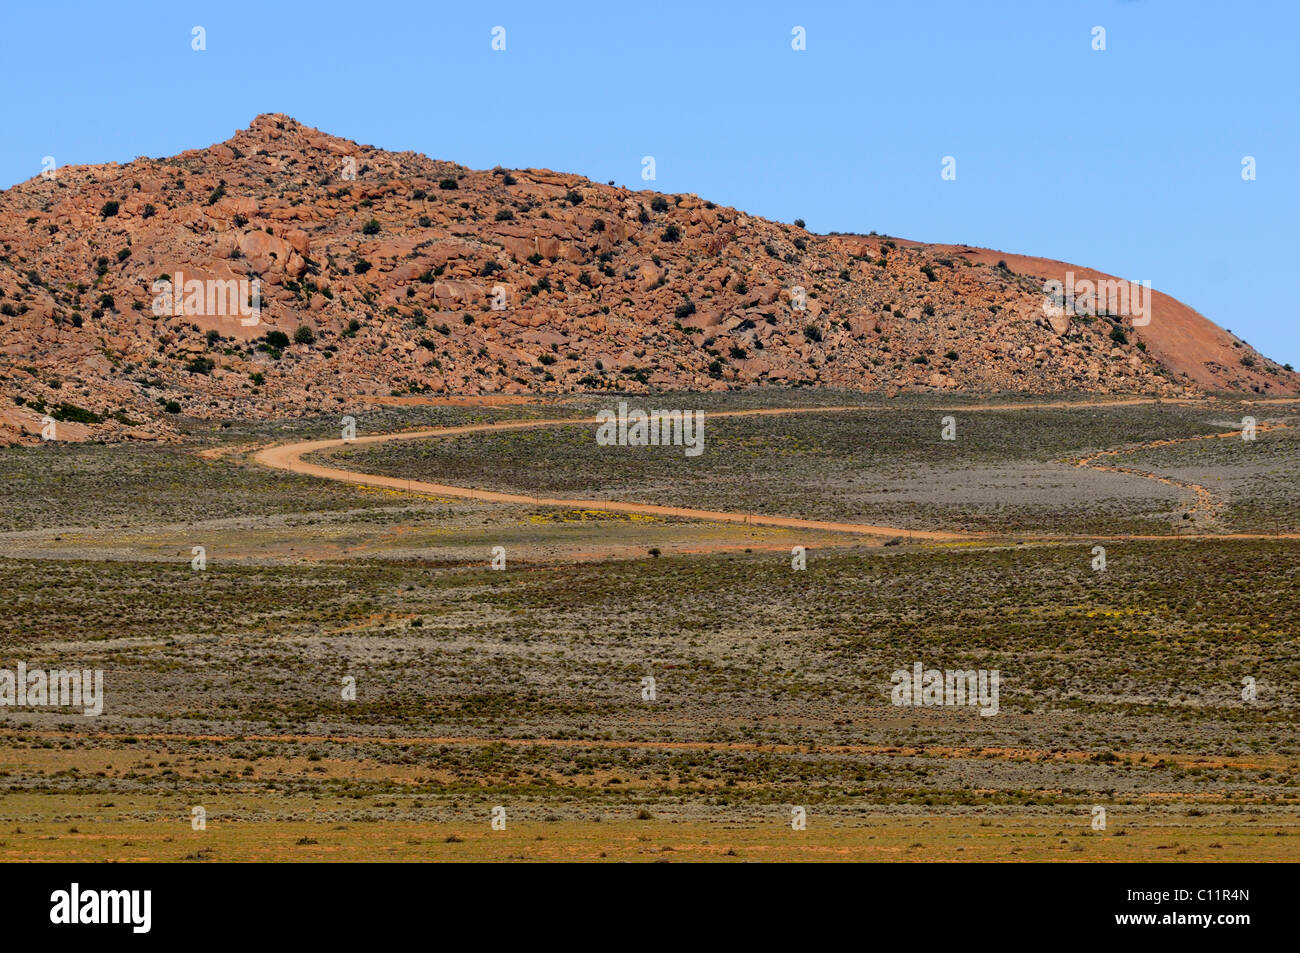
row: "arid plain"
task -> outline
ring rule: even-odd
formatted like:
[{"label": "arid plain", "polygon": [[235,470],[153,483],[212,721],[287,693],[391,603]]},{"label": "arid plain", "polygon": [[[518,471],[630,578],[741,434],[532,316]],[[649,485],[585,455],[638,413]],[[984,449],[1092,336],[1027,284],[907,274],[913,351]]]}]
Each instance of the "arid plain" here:
[{"label": "arid plain", "polygon": [[[692,195],[540,168],[482,168],[361,143],[267,112],[223,141],[161,157],[48,168],[0,195],[0,860],[656,859],[1297,860],[1297,573],[1300,374],[1166,293],[1076,264],[967,245],[808,229]],[[642,447],[602,430],[617,407],[684,412],[696,441]],[[33,674],[76,670],[104,678],[92,713],[18,690]]]},{"label": "arid plain", "polygon": [[[91,719],[65,709],[7,709],[0,732],[0,858],[11,860],[675,859],[1076,860],[1297,860],[1296,744],[1300,418],[1295,400],[1104,398],[1082,394],[1035,400],[762,388],[736,393],[378,401],[354,410],[358,440],[342,443],[337,413],[222,425],[180,417],[175,443],[49,444],[0,449],[0,562],[5,657],[104,670],[104,713]],[[705,411],[705,450],[598,446],[591,417],[617,402]],[[914,666],[999,671],[999,711],[895,705],[890,674]],[[305,441],[333,442],[310,452],[275,451]],[[1246,417],[1258,421],[1254,440],[1241,439]]]}]

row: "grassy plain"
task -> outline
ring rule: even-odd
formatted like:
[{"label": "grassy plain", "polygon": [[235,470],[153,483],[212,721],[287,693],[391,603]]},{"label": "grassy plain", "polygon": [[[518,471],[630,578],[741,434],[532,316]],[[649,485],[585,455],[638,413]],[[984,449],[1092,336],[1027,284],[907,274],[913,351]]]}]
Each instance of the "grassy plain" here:
[{"label": "grassy plain", "polygon": [[[909,402],[895,410],[712,421],[701,459],[601,448],[579,427],[347,448],[329,456],[348,468],[505,489],[605,493],[628,499],[984,529],[995,535],[977,543],[883,546],[883,539],[435,498],[298,477],[252,465],[249,447],[332,432],[330,420],[198,428],[180,446],[61,446],[0,450],[0,666],[103,668],[105,713],[93,719],[60,708],[0,708],[0,859],[341,860],[766,860],[1299,860],[1300,550],[1295,539],[1215,538],[1215,534],[1296,532],[1296,430],[1276,428],[1252,443],[1229,439],[1142,446],[1228,429],[1247,405],[959,412],[956,447],[939,444],[939,406]],[[920,660],[926,667],[999,670],[1000,711],[891,705],[891,674]],[[595,411],[592,399],[562,407],[386,408],[358,421],[364,431]],[[1108,462],[1208,487],[1222,504],[1195,520],[1198,538],[1172,538],[1193,494],[1139,475],[1093,472],[1070,461],[1116,446],[1130,449]],[[1168,537],[1106,541],[1107,569],[1094,571],[1090,532]],[[1255,407],[1259,419],[1295,424],[1289,407]],[[792,545],[808,545],[807,570],[791,570]],[[507,808],[506,831],[489,828],[491,807]],[[741,408],[750,401],[707,396],[710,408]],[[807,809],[807,831],[790,829],[793,806]],[[487,567],[495,545],[508,553],[504,572]],[[190,569],[193,545],[205,546],[207,569]],[[191,830],[192,807],[206,810],[207,830]],[[1106,830],[1091,829],[1095,806],[1107,810]],[[655,678],[655,701],[641,698],[644,678]],[[345,677],[355,679],[356,700],[341,697]]]}]

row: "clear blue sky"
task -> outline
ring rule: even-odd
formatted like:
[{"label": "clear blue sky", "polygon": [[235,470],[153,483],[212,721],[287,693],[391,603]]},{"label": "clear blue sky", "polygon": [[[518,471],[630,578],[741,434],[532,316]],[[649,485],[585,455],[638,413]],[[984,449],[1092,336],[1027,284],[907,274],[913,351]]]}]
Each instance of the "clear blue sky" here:
[{"label": "clear blue sky", "polygon": [[[878,231],[925,241],[961,242],[1062,259],[1155,284],[1278,359],[1300,365],[1300,334],[1295,316],[1300,84],[1300,5],[1288,0],[1223,3],[1180,0],[943,0],[735,3],[729,12],[704,2],[590,3],[222,2],[6,4],[0,48],[5,66],[0,187],[34,176],[46,154],[65,164],[162,156],[224,140],[260,112],[282,112],[329,132],[388,149],[411,149],[476,167],[549,167],[640,188],[641,156],[654,155],[662,192],[691,192],[777,220],[804,218],[812,231]],[[1240,163],[1247,154],[1257,158],[1258,180],[1243,182]],[[941,181],[941,159],[957,158],[957,181]],[[191,28],[206,28],[206,52],[191,50]],[[1092,27],[1106,27],[1106,52],[1092,51]],[[791,50],[791,29],[806,28],[807,51]],[[491,50],[491,29],[506,27],[506,51]]]}]

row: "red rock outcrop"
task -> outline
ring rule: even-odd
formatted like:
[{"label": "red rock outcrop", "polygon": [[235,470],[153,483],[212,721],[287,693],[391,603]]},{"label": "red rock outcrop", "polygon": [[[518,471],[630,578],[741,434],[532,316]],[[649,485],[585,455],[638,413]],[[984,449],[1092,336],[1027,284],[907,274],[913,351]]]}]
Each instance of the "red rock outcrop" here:
[{"label": "red rock outcrop", "polygon": [[[1267,394],[1300,393],[1300,379],[1187,307],[1157,292],[1151,324],[1140,326],[1102,315],[1048,315],[1043,283],[1072,269],[1078,277],[1106,277],[1063,263],[961,246],[926,245],[880,236],[817,235],[691,196],[633,191],[547,170],[473,170],[411,153],[391,153],[324,134],[282,115],[264,115],[223,143],[168,159],[60,168],[53,179],[37,177],[0,194],[0,402],[38,415],[53,407],[97,436],[151,436],[166,430],[173,411],[206,418],[287,416],[398,395],[733,388],[767,384],[843,387],[869,391],[938,390],[1176,394],[1223,390]],[[153,282],[179,273],[202,280],[260,283],[262,309],[255,322],[213,308],[155,315]],[[7,418],[6,435],[24,430]]]}]

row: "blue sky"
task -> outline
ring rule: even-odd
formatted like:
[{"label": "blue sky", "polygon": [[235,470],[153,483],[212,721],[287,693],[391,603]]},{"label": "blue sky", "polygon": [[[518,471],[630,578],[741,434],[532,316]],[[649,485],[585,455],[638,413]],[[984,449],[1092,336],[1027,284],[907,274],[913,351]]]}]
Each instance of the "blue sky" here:
[{"label": "blue sky", "polygon": [[[960,242],[1061,259],[1144,281],[1183,300],[1277,359],[1300,365],[1300,333],[1293,312],[1300,133],[1300,5],[1279,0],[1225,4],[1186,0],[1083,0],[682,3],[248,3],[7,4],[0,46],[6,67],[0,188],[36,175],[46,154],[62,165],[168,155],[223,140],[260,112],[283,112],[323,130],[384,148],[415,150],[475,167],[549,167],[640,188],[641,156],[655,156],[659,191],[690,192],[781,221],[802,217],[813,231],[877,231],[924,241]],[[957,180],[940,179],[943,156],[956,157]],[[506,27],[506,51],[491,50],[492,27]],[[1256,158],[1257,180],[1242,181],[1242,157]],[[790,49],[794,26],[805,27],[807,50]],[[206,51],[190,49],[195,25],[206,29]],[[1106,51],[1092,50],[1093,27],[1106,28]]]}]

